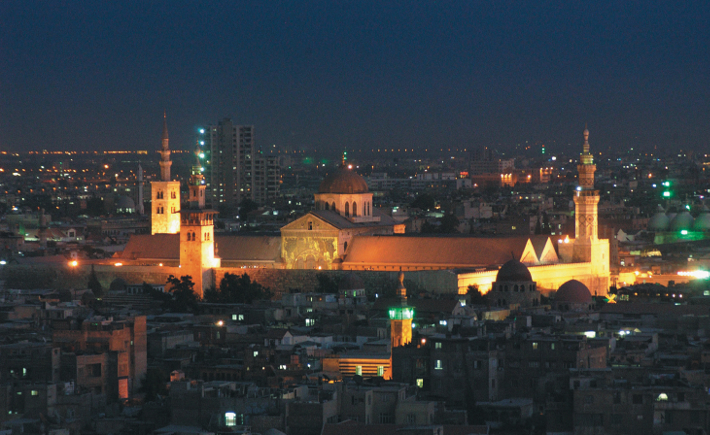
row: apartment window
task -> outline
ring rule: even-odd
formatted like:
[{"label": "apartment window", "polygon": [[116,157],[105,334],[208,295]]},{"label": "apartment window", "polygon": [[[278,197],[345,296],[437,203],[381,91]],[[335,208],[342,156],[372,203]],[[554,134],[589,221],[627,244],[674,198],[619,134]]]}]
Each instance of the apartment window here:
[{"label": "apartment window", "polygon": [[257,357],[259,354],[259,352],[257,351],[253,351],[253,357]]},{"label": "apartment window", "polygon": [[555,343],[551,343],[550,345],[550,349],[553,350],[555,350]]},{"label": "apartment window", "polygon": [[538,344],[537,342],[533,342],[532,345],[533,350],[537,350],[538,348]]},{"label": "apartment window", "polygon": [[408,413],[410,414],[407,414],[407,423],[413,425],[417,424],[416,423],[416,414],[412,413]]},{"label": "apartment window", "polygon": [[378,366],[377,369],[377,375],[381,377],[384,375],[384,366]]},{"label": "apartment window", "polygon": [[362,376],[362,366],[356,366],[356,370],[355,371],[356,375],[361,376]]},{"label": "apartment window", "polygon": [[424,382],[423,378],[417,378],[416,381],[416,386],[419,388],[423,388],[424,386]]},{"label": "apartment window", "polygon": [[37,396],[38,394],[38,390],[31,390],[31,396]]},{"label": "apartment window", "polygon": [[435,345],[435,349],[441,349],[442,347],[442,343],[440,342],[436,342]]},{"label": "apartment window", "polygon": [[382,424],[392,424],[394,421],[392,414],[386,413],[380,413],[379,416],[379,423]]},{"label": "apartment window", "polygon": [[435,369],[437,370],[441,370],[443,369],[442,360],[436,360],[435,365]]},{"label": "apartment window", "polygon": [[232,412],[226,412],[225,415],[225,426],[229,427],[233,427],[236,426],[236,413]]}]

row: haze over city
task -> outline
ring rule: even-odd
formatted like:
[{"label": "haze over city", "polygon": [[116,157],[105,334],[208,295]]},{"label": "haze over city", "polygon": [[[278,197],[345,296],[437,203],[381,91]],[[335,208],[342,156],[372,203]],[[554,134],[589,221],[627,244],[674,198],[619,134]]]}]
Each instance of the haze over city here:
[{"label": "haze over city", "polygon": [[167,110],[173,149],[189,149],[195,144],[195,127],[230,116],[238,124],[254,124],[258,146],[327,151],[334,155],[342,149],[406,148],[411,149],[496,147],[506,151],[525,141],[545,143],[553,153],[571,144],[576,148],[585,122],[593,129],[596,149],[701,149],[709,137],[707,72],[710,68],[710,6],[704,2],[450,2],[278,2],[274,1],[210,2],[171,1],[151,2],[66,2],[2,1],[0,11],[0,150],[157,150],[163,111]]}]

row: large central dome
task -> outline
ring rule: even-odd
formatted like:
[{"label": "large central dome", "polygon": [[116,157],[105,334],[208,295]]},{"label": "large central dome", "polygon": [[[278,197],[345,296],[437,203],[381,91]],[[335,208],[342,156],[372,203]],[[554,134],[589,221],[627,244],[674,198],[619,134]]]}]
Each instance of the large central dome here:
[{"label": "large central dome", "polygon": [[319,186],[318,193],[351,194],[355,194],[368,193],[369,191],[367,184],[363,177],[348,169],[345,165],[341,165],[337,170],[325,177]]}]

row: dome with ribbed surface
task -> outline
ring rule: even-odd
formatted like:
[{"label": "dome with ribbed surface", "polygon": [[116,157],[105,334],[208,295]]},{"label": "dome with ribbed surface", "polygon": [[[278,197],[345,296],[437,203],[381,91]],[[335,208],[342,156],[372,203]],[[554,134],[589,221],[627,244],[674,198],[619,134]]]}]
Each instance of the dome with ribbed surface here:
[{"label": "dome with ribbed surface", "polygon": [[692,228],[694,219],[691,214],[687,211],[678,214],[671,220],[670,225],[670,230],[673,231],[688,230]]},{"label": "dome with ribbed surface", "polygon": [[318,190],[318,193],[351,194],[369,193],[369,190],[367,184],[363,177],[348,169],[345,165],[341,165],[340,167],[326,177],[321,183]]},{"label": "dome with ribbed surface", "polygon": [[702,211],[695,220],[693,225],[693,229],[697,231],[710,231],[710,212]]},{"label": "dome with ribbed surface", "polygon": [[667,231],[670,225],[670,220],[667,215],[663,211],[659,211],[650,219],[648,225],[648,229],[654,231]]},{"label": "dome with ribbed surface", "polygon": [[496,280],[498,282],[528,282],[532,281],[531,274],[527,266],[515,259],[512,259],[507,262],[499,269]]},{"label": "dome with ribbed surface", "polygon": [[567,303],[586,304],[592,302],[592,297],[590,292],[586,285],[579,281],[574,279],[564,283],[563,285],[559,287],[555,296],[555,303],[565,302]]}]

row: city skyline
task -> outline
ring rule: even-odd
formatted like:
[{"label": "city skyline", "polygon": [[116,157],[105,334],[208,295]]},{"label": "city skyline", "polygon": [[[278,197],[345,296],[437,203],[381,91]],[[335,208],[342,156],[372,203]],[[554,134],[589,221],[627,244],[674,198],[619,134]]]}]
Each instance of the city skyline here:
[{"label": "city skyline", "polygon": [[620,147],[701,149],[709,133],[706,118],[710,105],[703,79],[710,62],[707,47],[710,29],[704,19],[710,11],[706,5],[677,2],[650,5],[606,2],[574,5],[553,1],[531,3],[456,3],[441,9],[435,2],[417,2],[409,7],[395,3],[360,2],[344,4],[251,2],[208,4],[185,2],[100,4],[77,1],[65,5],[7,1],[0,8],[3,61],[0,78],[0,151],[52,150],[159,149],[162,111],[167,110],[173,148],[190,150],[196,138],[196,127],[227,117],[239,124],[256,125],[256,146],[298,149],[353,149],[499,146],[504,151],[526,141],[546,143],[552,153],[579,144],[579,133],[588,121],[596,150]]}]

